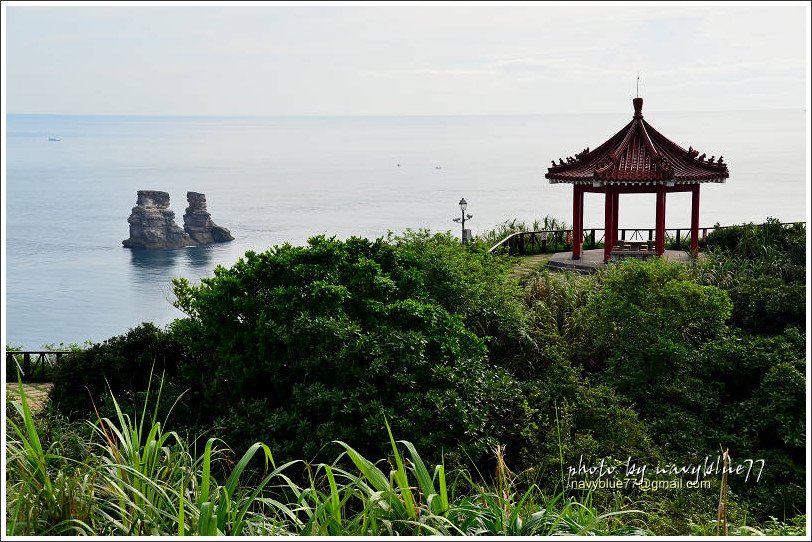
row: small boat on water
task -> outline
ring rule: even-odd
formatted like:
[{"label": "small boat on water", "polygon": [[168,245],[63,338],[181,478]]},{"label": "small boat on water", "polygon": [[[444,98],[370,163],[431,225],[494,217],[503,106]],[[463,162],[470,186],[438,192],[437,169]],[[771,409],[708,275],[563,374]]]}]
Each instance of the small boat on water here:
[{"label": "small boat on water", "polygon": [[61,141],[61,139],[53,137],[49,137],[48,140],[49,141]]}]

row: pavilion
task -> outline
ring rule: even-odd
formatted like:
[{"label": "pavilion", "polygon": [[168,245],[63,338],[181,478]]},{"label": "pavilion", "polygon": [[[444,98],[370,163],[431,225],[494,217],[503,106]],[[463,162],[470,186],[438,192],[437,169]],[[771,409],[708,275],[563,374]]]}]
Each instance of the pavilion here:
[{"label": "pavilion", "polygon": [[633,100],[634,114],[632,121],[607,141],[592,151],[588,148],[557,163],[553,162],[545,177],[552,183],[572,183],[574,188],[573,211],[572,259],[578,260],[581,256],[584,237],[583,220],[584,193],[605,193],[605,213],[604,262],[608,261],[618,240],[619,195],[623,193],[656,193],[655,235],[654,252],[661,257],[665,249],[665,222],[666,194],[673,192],[692,192],[690,253],[693,258],[698,255],[699,193],[701,183],[712,182],[723,183],[730,175],[721,155],[717,161],[713,155],[708,159],[692,147],[686,150],[662,135],[643,119],[642,111],[643,99],[637,96]]}]

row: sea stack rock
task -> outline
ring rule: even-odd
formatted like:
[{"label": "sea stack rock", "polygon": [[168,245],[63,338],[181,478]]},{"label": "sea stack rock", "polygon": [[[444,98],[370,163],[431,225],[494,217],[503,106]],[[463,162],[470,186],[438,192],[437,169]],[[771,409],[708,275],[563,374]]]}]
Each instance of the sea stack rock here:
[{"label": "sea stack rock", "polygon": [[194,192],[187,192],[187,196],[188,206],[184,215],[184,231],[192,240],[201,245],[231,241],[233,237],[228,229],[222,227],[215,224],[211,219],[211,215],[207,210],[207,206],[205,194]]},{"label": "sea stack rock", "polygon": [[175,213],[169,209],[169,193],[160,191],[140,190],[137,193],[137,205],[133,209],[128,220],[130,231],[130,238],[122,241],[123,247],[152,249],[167,248],[178,248],[197,244],[191,238],[188,234],[175,223]]}]

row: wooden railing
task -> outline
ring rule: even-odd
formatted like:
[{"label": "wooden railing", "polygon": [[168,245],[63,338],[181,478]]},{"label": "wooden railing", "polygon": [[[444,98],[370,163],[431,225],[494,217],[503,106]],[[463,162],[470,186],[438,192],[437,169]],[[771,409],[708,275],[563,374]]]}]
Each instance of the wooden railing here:
[{"label": "wooden railing", "polygon": [[[563,230],[546,230],[522,232],[517,232],[507,236],[488,250],[492,253],[507,253],[511,255],[518,255],[542,253],[563,252],[572,250],[572,228]],[[688,250],[690,241],[690,228],[666,228],[665,233],[665,240],[666,248],[673,250]],[[635,241],[655,240],[655,228],[624,228],[618,230],[618,240]],[[602,228],[592,228],[583,230],[583,241],[582,246],[584,250],[602,247],[606,230]],[[736,226],[713,226],[699,228],[700,247],[704,246],[704,241],[709,233],[717,229],[724,229]],[[805,224],[805,222],[788,222],[781,225]]]},{"label": "wooden railing", "polygon": [[6,351],[6,378],[7,382],[16,382],[18,370],[19,371],[22,382],[37,382],[50,381],[53,375],[53,368],[62,361],[62,358],[72,352],[64,351]]},{"label": "wooden railing", "polygon": [[[489,249],[489,253],[502,253],[506,252],[511,255],[534,253],[558,252],[571,250],[571,243],[572,229],[568,230],[545,230],[513,233],[507,236]],[[595,239],[595,230],[589,230],[594,245]],[[603,240],[602,234],[599,241]],[[587,248],[586,241],[584,247]]]}]

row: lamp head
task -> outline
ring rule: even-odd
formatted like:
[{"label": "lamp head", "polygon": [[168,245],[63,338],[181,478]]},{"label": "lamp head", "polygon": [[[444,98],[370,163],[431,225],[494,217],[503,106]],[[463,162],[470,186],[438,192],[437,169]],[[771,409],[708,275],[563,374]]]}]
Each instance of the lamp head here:
[{"label": "lamp head", "polygon": [[460,208],[464,213],[467,208],[467,203],[465,199],[463,198],[462,198],[459,203]]}]

